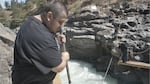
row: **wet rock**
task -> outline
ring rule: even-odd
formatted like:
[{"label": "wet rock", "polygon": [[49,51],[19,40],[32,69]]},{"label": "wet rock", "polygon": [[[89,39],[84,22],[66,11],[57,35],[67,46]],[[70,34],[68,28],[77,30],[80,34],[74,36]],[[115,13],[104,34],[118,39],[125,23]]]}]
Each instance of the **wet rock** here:
[{"label": "wet rock", "polygon": [[[68,48],[72,58],[77,59],[81,59],[84,60],[82,59],[86,60],[88,59],[88,60],[91,58],[95,58],[96,54],[96,47],[95,40],[95,36],[91,35],[83,35],[81,36],[72,36],[74,37],[70,38],[70,41],[68,45],[69,45]],[[86,57],[87,59],[85,59]]]},{"label": "wet rock", "polygon": [[[129,81],[126,83],[137,84],[137,79],[139,84],[148,84],[148,82],[142,82],[147,80],[148,79],[144,80],[147,76],[147,75],[141,77],[136,73],[143,71],[145,69],[138,70],[134,70],[138,68],[125,67],[123,69],[117,65],[118,60],[121,58],[120,53],[127,51],[128,48],[132,48],[134,52],[139,54],[135,54],[128,60],[137,61],[148,63],[150,62],[150,61],[146,59],[149,59],[149,51],[148,47],[150,47],[150,36],[149,9],[147,4],[139,3],[137,4],[125,2],[123,2],[117,6],[113,7],[112,8],[111,6],[109,11],[105,8],[97,9],[100,10],[98,14],[93,13],[90,11],[83,11],[82,9],[81,13],[71,16],[69,22],[68,20],[68,25],[72,25],[71,26],[67,26],[67,31],[68,43],[69,45],[67,46],[70,51],[72,58],[76,58],[84,60],[91,62],[91,60],[96,59],[94,63],[94,65],[98,71],[106,71],[107,67],[107,66],[112,55],[112,49],[118,51],[119,55],[119,56],[114,57],[114,62],[113,60],[112,66],[110,70],[111,74],[118,78],[118,80],[127,81]],[[126,46],[126,50],[124,49],[120,50],[118,46],[122,43],[127,45]],[[88,37],[92,35],[95,39],[90,39],[92,38]],[[144,51],[145,49],[145,52],[139,53],[140,51]],[[120,83],[118,84],[124,84],[122,83],[118,82]],[[127,73],[127,72],[131,72],[132,73]],[[120,73],[121,74],[116,74],[116,73]],[[121,71],[117,70],[121,69]],[[144,73],[148,73],[147,71]],[[138,80],[141,78],[142,80]],[[86,45],[87,47],[84,46]],[[118,72],[113,72],[116,71]]]}]

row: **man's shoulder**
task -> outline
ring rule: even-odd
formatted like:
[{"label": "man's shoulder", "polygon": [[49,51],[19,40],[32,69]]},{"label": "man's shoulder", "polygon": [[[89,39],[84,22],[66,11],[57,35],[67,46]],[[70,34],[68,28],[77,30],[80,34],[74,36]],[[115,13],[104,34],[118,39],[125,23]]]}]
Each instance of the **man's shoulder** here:
[{"label": "man's shoulder", "polygon": [[22,36],[24,39],[25,40],[29,41],[30,43],[30,41],[34,42],[38,42],[42,43],[46,41],[46,42],[50,42],[50,41],[54,42],[55,40],[54,41],[55,35],[53,33],[49,32],[49,30],[41,23],[37,21],[36,20],[34,17],[29,17],[27,21],[25,21],[21,28],[21,31],[20,32]]}]

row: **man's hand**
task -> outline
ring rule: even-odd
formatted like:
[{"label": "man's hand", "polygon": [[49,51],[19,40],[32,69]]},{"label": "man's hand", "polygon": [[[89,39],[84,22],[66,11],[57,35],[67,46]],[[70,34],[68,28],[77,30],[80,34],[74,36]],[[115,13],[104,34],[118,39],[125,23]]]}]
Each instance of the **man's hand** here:
[{"label": "man's hand", "polygon": [[64,60],[68,61],[70,58],[69,54],[66,50],[65,52],[62,52],[62,60]]},{"label": "man's hand", "polygon": [[61,44],[66,43],[66,39],[65,35],[59,33],[55,34],[57,35],[57,39],[59,44]]},{"label": "man's hand", "polygon": [[68,61],[70,58],[69,53],[65,51],[66,52],[62,52],[61,54],[62,56],[62,60],[61,64],[60,64],[57,66],[51,69],[52,71],[57,73],[62,71],[66,66]]}]

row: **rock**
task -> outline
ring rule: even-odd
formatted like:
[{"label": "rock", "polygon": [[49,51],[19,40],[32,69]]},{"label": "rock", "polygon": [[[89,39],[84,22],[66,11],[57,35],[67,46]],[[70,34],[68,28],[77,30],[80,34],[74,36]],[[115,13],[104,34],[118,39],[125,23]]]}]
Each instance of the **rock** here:
[{"label": "rock", "polygon": [[87,13],[83,13],[79,15],[74,16],[69,19],[69,22],[82,21],[86,21],[91,20],[96,18],[97,16],[92,13],[86,12]]},{"label": "rock", "polygon": [[9,29],[10,28],[4,27],[0,22],[0,39],[2,40],[9,45],[13,45],[14,44],[15,36],[16,36],[14,32]]},{"label": "rock", "polygon": [[71,54],[71,58],[78,59],[86,59],[84,60],[88,59],[91,59],[95,57],[96,56],[97,56],[96,50],[95,37],[96,36],[90,35],[83,35],[81,36],[72,36],[74,37],[70,39],[69,46],[68,46],[70,54]]},{"label": "rock", "polygon": [[85,7],[84,6],[81,10],[81,13],[89,12],[97,14],[99,13],[99,11],[96,5],[90,5]]},{"label": "rock", "polygon": [[86,35],[94,35],[94,31],[95,32],[92,28],[85,28],[77,29],[73,29],[76,27],[67,29],[67,35],[70,37],[74,36],[75,34],[75,36]]},{"label": "rock", "polygon": [[[135,3],[124,2],[126,3],[116,4],[119,7],[110,7],[110,9],[99,7],[96,8],[102,8],[96,10],[100,10],[98,14],[93,13],[90,9],[88,11],[83,9],[81,11],[79,14],[72,15],[69,20],[67,24],[68,24],[67,29],[68,44],[67,48],[68,48],[71,54],[71,57],[74,58],[81,59],[85,61],[91,62],[91,60],[95,59],[94,66],[96,67],[97,71],[106,71],[111,56],[116,55],[120,55],[115,57],[114,56],[114,61],[112,63],[112,67],[110,68],[110,72],[114,77],[118,78],[119,84],[123,84],[119,80],[126,81],[128,82],[124,84],[128,83],[134,84],[141,83],[148,84],[148,82],[143,82],[144,81],[148,81],[146,77],[148,76],[146,74],[145,76],[141,77],[136,73],[142,73],[143,69],[141,69],[141,71],[135,67],[134,68],[123,66],[118,66],[117,63],[118,61],[121,57],[122,52],[127,51],[128,53],[127,49],[131,48],[133,52],[137,53],[139,54],[133,54],[133,55],[129,60],[135,61],[139,61],[147,63],[149,63],[149,52],[148,47],[150,47],[150,26],[149,15],[150,17],[149,10],[147,4],[140,3],[134,4]],[[118,46],[122,44],[120,43],[126,44],[126,50],[124,49],[121,50]],[[148,51],[141,53],[138,52],[146,50]],[[138,78],[142,78],[142,81],[138,79]],[[148,71],[144,72],[148,74]],[[136,81],[139,80],[138,82]]]},{"label": "rock", "polygon": [[[109,30],[105,30],[97,32],[96,36],[97,40],[101,41],[108,40],[113,38],[112,33],[113,35],[114,31],[113,29]],[[101,38],[106,38],[104,40]]]},{"label": "rock", "polygon": [[131,21],[127,22],[128,25],[132,27],[135,27],[136,25],[136,23]]},{"label": "rock", "polygon": [[6,44],[1,41],[0,44],[0,68],[1,66],[0,71],[0,84],[11,84],[11,77],[10,79],[11,75],[11,69],[13,62],[13,47],[10,47]]},{"label": "rock", "polygon": [[4,27],[0,22],[0,84],[12,84],[11,77],[11,68],[13,64],[13,48],[15,37],[16,36],[14,32],[8,28]]},{"label": "rock", "polygon": [[103,19],[99,19],[97,20],[92,20],[88,21],[88,23],[93,24],[100,24],[105,23],[105,20]]}]

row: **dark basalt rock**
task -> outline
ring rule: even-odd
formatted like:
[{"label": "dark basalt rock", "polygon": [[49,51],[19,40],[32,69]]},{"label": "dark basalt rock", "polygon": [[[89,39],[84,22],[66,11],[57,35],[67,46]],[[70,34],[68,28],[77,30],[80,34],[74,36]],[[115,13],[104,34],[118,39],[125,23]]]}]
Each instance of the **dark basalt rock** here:
[{"label": "dark basalt rock", "polygon": [[[126,3],[122,3],[119,8],[115,7],[115,8],[112,7],[109,11],[105,12],[106,8],[103,10],[99,11],[99,15],[89,11],[82,11],[78,14],[71,16],[69,21],[68,22],[69,25],[74,25],[72,26],[67,26],[67,28],[68,46],[67,46],[72,58],[80,59],[85,61],[93,63],[97,70],[98,71],[106,71],[111,56],[113,56],[112,51],[112,49],[117,49],[118,53],[119,56],[114,57],[110,71],[111,76],[112,76],[118,79],[118,84],[149,84],[148,81],[149,75],[145,75],[149,73],[148,70],[142,69],[141,69],[134,67],[121,66],[117,64],[118,60],[121,58],[120,53],[124,53],[129,48],[133,49],[132,51],[137,53],[144,50],[148,49],[149,46],[150,48],[150,29],[149,16],[150,18],[149,9],[147,5],[148,4],[131,4],[127,2]],[[149,50],[146,51],[132,56],[125,60],[139,61],[142,62],[149,63]],[[119,46],[121,43],[126,44],[126,48],[120,49]],[[142,74],[138,73],[143,73],[143,76]]]}]

